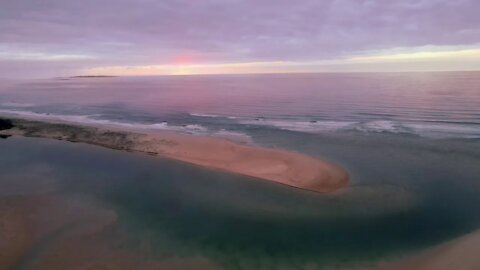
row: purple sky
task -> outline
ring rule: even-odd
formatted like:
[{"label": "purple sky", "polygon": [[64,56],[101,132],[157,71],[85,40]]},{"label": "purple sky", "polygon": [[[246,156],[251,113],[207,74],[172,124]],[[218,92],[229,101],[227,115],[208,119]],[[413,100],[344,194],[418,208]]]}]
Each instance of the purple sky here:
[{"label": "purple sky", "polygon": [[[443,51],[472,50],[474,55],[480,46],[480,0],[419,0],[415,1],[363,0],[252,0],[248,1],[232,0],[84,0],[80,1],[58,0],[0,0],[0,77],[34,77],[81,74],[92,68],[116,67],[127,70],[133,67],[167,65],[167,69],[172,65],[219,65],[216,70],[224,68],[223,64],[269,62],[274,66],[285,62],[297,64],[322,61],[332,61],[393,51],[403,53],[437,50]],[[309,65],[314,72],[316,67],[322,72],[328,68]],[[464,69],[470,69],[477,66],[475,61]],[[448,65],[448,59],[444,59],[442,65]]]}]

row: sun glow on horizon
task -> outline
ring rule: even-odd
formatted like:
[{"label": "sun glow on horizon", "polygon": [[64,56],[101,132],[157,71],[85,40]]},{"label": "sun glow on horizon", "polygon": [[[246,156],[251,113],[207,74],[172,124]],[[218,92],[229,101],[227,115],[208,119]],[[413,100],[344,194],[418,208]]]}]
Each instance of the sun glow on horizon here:
[{"label": "sun glow on horizon", "polygon": [[452,58],[473,58],[480,59],[480,48],[475,48],[471,49],[452,50],[436,51],[438,50],[408,52],[398,53],[382,54],[354,57],[350,59],[351,61],[366,62],[375,62],[398,61],[403,61],[434,60],[438,60]]},{"label": "sun glow on horizon", "polygon": [[363,71],[413,71],[480,70],[480,48],[449,48],[449,50],[440,48],[425,48],[421,50],[400,50],[385,52],[370,53],[358,56],[353,56],[329,60],[309,61],[268,61],[229,63],[214,63],[192,64],[191,58],[186,61],[175,61],[176,64],[127,66],[113,66],[99,67],[87,69],[84,73],[88,75],[105,74],[121,76],[175,75],[214,74],[245,74],[278,73],[320,72]]}]

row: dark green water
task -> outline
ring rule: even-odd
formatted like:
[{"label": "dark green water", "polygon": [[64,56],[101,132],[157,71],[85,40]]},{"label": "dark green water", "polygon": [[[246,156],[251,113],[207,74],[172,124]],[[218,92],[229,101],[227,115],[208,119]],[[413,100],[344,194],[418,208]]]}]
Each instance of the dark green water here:
[{"label": "dark green water", "polygon": [[122,246],[141,252],[146,242],[156,258],[203,256],[227,269],[302,269],[307,263],[319,266],[341,266],[401,255],[440,243],[480,228],[480,153],[477,142],[442,140],[433,140],[395,135],[351,136],[347,133],[331,137],[320,135],[308,135],[275,130],[275,137],[266,129],[249,131],[255,141],[269,146],[289,148],[315,156],[326,157],[343,165],[352,173],[352,186],[341,194],[325,195],[294,189],[276,184],[224,173],[146,155],[122,152],[87,145],[40,139],[12,138],[0,141],[0,197],[35,194],[54,194],[77,200],[94,201],[97,207],[114,210],[119,217],[117,228],[123,237]]}]

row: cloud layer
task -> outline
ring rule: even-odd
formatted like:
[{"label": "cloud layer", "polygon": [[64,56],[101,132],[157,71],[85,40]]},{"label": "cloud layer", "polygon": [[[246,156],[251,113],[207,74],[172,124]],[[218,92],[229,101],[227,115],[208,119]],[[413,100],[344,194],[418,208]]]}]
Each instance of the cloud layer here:
[{"label": "cloud layer", "polygon": [[[135,1],[117,0],[91,0],[75,1],[53,0],[3,0],[0,4],[0,72],[19,72],[29,66],[31,61],[43,61],[50,64],[48,69],[40,72],[74,72],[89,67],[188,64],[193,64],[281,61],[316,61],[334,59],[401,47],[438,46],[472,46],[480,43],[480,0],[419,0],[415,1],[351,0],[204,0],[200,1],[184,0],[139,0]],[[39,62],[32,66],[43,66]],[[37,68],[30,68],[34,74]]]}]

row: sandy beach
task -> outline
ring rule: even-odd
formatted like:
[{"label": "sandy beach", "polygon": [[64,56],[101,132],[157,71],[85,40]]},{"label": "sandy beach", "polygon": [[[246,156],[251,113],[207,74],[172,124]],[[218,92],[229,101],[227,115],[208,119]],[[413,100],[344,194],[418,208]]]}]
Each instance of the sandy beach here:
[{"label": "sandy beach", "polygon": [[225,139],[167,132],[144,133],[122,130],[116,128],[87,126],[70,123],[31,120],[14,118],[10,120],[14,127],[2,130],[0,134],[7,135],[46,138],[86,143],[121,150],[143,152],[211,168],[271,181],[297,188],[323,193],[336,191],[347,186],[349,181],[349,176],[346,170],[329,162],[301,154],[278,149],[273,149],[239,144]]}]

